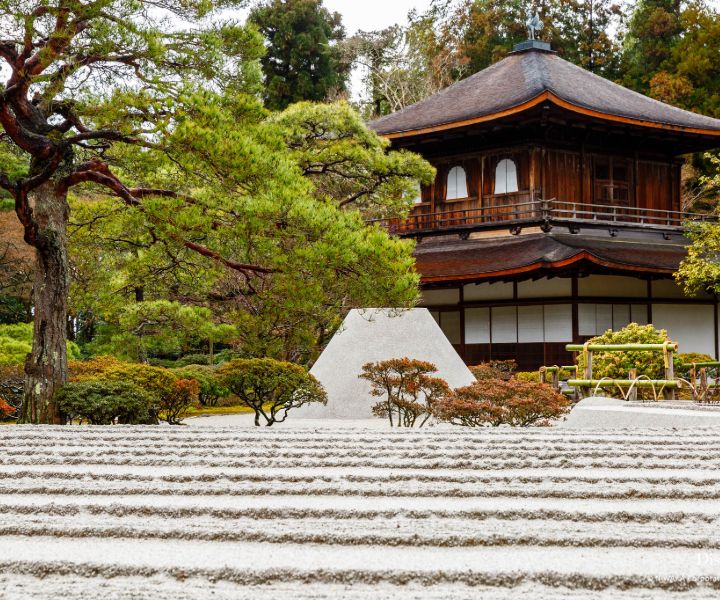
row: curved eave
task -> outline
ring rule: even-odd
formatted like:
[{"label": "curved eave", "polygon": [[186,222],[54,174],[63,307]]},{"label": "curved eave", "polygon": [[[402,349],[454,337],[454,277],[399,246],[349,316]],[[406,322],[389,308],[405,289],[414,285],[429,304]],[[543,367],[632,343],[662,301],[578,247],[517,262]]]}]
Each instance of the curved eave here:
[{"label": "curved eave", "polygon": [[435,283],[451,281],[462,281],[517,276],[543,270],[556,270],[564,268],[585,260],[599,266],[617,271],[666,275],[672,275],[674,270],[655,267],[641,266],[608,260],[595,255],[589,251],[583,251],[571,257],[557,261],[535,261],[526,265],[503,270],[455,275],[426,277],[421,274],[421,283]]},{"label": "curved eave", "polygon": [[716,137],[720,139],[720,129],[707,129],[681,126],[676,124],[662,123],[619,115],[610,114],[575,104],[565,100],[550,91],[545,91],[531,99],[508,109],[471,118],[412,130],[384,133],[378,134],[391,140],[448,130],[496,120],[523,112],[547,101],[551,102],[557,106],[575,113],[603,120],[643,127],[690,134]]}]

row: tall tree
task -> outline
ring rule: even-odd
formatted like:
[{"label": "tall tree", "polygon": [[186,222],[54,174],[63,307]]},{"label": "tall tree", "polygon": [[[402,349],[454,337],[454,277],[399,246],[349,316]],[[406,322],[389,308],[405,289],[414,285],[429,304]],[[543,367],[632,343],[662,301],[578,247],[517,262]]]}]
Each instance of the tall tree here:
[{"label": "tall tree", "polygon": [[692,2],[683,7],[680,22],[682,33],[671,48],[669,55],[649,81],[651,95],[657,99],[708,115],[720,118],[720,11],[702,2]]},{"label": "tall tree", "polygon": [[[206,198],[202,205],[181,203],[172,198],[154,198],[152,208],[142,212],[124,210],[120,199],[81,197],[75,201],[71,233],[73,268],[73,306],[90,312],[120,335],[128,304],[133,302],[140,287],[146,303],[162,299],[213,308],[216,321],[236,325],[241,351],[248,356],[269,356],[309,363],[349,308],[373,305],[410,306],[417,296],[417,275],[413,272],[412,243],[389,237],[383,229],[365,226],[364,218],[376,215],[401,215],[409,209],[415,181],[431,182],[434,170],[417,155],[389,150],[387,142],[366,128],[359,117],[346,103],[326,104],[298,103],[279,113],[250,112],[239,107],[219,113],[204,106],[215,103],[201,100],[190,121],[176,128],[171,144],[186,148],[199,143],[183,168],[194,173],[213,173],[210,182],[200,176],[191,182],[195,198]],[[253,275],[229,270],[188,249],[168,242],[157,222],[160,215],[172,215],[173,220],[185,223],[206,244],[243,263],[263,265],[268,272]],[[150,165],[153,186],[162,186],[177,173],[170,162]]]},{"label": "tall tree", "polygon": [[670,57],[674,46],[682,33],[681,15],[682,5],[681,0],[639,0],[633,9],[623,41],[623,68],[624,72],[623,83],[633,89],[647,94],[650,90],[650,82]]},{"label": "tall tree", "polygon": [[[4,130],[0,142],[20,152],[26,166],[23,174],[0,172],[0,186],[13,197],[26,242],[35,249],[34,324],[33,350],[25,364],[26,380],[22,419],[27,422],[60,422],[53,396],[67,376],[66,343],[66,320],[69,273],[66,226],[69,214],[68,191],[76,185],[91,182],[115,194],[129,210],[142,211],[153,197],[181,197],[177,186],[159,190],[129,183],[109,157],[116,146],[132,146],[136,157],[164,152],[164,138],[171,124],[184,114],[183,96],[192,82],[207,81],[239,89],[253,84],[254,64],[261,51],[261,41],[256,31],[229,23],[206,26],[180,26],[188,20],[204,22],[216,5],[206,0],[167,0],[159,4],[149,0],[1,0],[0,5],[0,53],[9,75],[0,97],[0,124]],[[197,241],[179,223],[176,228],[165,227],[165,232],[180,245],[248,273],[257,267],[235,263]],[[222,7],[242,6],[242,1],[222,1]]]},{"label": "tall tree", "polygon": [[[629,20],[628,30],[624,40],[623,54],[624,84],[661,101],[693,111],[720,118],[720,10],[703,0],[690,0],[686,2],[663,0],[641,0],[636,6]],[[691,210],[706,210],[717,204],[719,192],[707,183],[713,175],[718,173],[718,164],[698,154],[688,158],[683,173],[682,207]]]},{"label": "tall tree", "polygon": [[614,0],[554,0],[542,3],[545,12],[544,19],[547,31],[545,37],[563,58],[590,71],[611,79],[616,79],[619,75],[621,49],[617,34],[623,22],[624,16],[620,5]]},{"label": "tall tree", "polygon": [[563,58],[599,74],[611,77],[616,76],[619,59],[619,47],[615,34],[622,19],[621,7],[611,0],[548,0],[538,3],[527,0],[513,0],[506,2],[495,0],[435,0],[423,15],[415,15],[412,26],[425,30],[425,49],[433,58],[454,55],[454,74],[457,79],[477,72],[504,58],[514,45],[527,39],[526,19],[537,10],[545,26],[539,37],[549,42]]},{"label": "tall tree", "polygon": [[252,10],[248,19],[256,25],[267,41],[267,53],[261,61],[265,80],[264,98],[266,106],[273,110],[283,109],[292,103],[303,100],[324,101],[345,91],[349,67],[336,43],[346,37],[339,13],[331,13],[322,6],[322,0],[269,0]]}]

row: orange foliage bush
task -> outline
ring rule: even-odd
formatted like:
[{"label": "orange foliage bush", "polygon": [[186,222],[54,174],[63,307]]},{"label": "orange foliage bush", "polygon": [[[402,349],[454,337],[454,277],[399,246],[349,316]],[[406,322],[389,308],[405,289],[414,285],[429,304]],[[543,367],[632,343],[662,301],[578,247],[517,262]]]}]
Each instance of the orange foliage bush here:
[{"label": "orange foliage bush", "polygon": [[493,379],[508,380],[512,379],[514,374],[517,369],[517,362],[513,360],[502,361],[496,360],[494,361],[484,362],[474,366],[469,367],[471,372],[477,380],[484,380]]},{"label": "orange foliage bush", "polygon": [[22,365],[0,365],[0,398],[15,411],[19,410],[22,403],[24,392],[24,373]]},{"label": "orange foliage bush", "polygon": [[185,414],[190,407],[198,402],[198,399],[200,387],[198,381],[193,379],[179,379],[174,382],[173,390],[164,395],[161,402],[161,409],[164,413],[165,419],[169,424],[179,424]]},{"label": "orange foliage bush", "polygon": [[7,403],[4,399],[0,398],[0,419],[5,419],[14,415],[16,411],[16,408]]},{"label": "orange foliage bush", "polygon": [[77,381],[98,378],[110,369],[124,364],[116,358],[112,356],[100,356],[85,360],[72,360],[68,362],[69,376],[69,381]]},{"label": "orange foliage bush", "polygon": [[436,366],[429,362],[405,358],[395,359],[365,364],[359,377],[368,380],[371,384],[371,395],[384,398],[372,407],[373,414],[379,417],[388,418],[391,425],[413,427],[419,419],[419,427],[423,426],[432,414],[433,405],[451,390],[445,381],[429,374],[437,372]]},{"label": "orange foliage bush", "polygon": [[514,380],[508,381],[492,379],[475,382],[469,386],[459,388],[445,398],[437,402],[434,407],[434,414],[440,420],[459,425],[470,426],[495,426],[506,425],[517,426],[546,425],[550,420],[558,418],[567,412],[570,406],[570,401],[547,384]]}]

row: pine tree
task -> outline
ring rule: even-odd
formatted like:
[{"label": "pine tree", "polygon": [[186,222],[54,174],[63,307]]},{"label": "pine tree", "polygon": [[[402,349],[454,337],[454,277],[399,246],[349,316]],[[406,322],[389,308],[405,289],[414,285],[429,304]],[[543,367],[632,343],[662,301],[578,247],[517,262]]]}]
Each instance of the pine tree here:
[{"label": "pine tree", "polygon": [[324,101],[345,91],[350,66],[344,60],[337,43],[346,37],[339,14],[330,12],[322,6],[322,0],[269,0],[264,4],[257,7],[250,13],[249,21],[256,25],[267,41],[267,53],[261,61],[265,78],[264,105],[273,110],[280,110],[295,102],[304,100]]}]

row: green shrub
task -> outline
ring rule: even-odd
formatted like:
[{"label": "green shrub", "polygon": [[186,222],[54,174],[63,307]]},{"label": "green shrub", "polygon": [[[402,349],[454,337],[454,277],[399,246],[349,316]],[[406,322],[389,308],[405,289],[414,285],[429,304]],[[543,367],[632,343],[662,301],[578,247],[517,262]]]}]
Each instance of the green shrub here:
[{"label": "green shrub", "polygon": [[[4,365],[23,364],[27,355],[31,352],[32,347],[33,329],[33,323],[16,323],[10,324],[0,325],[0,365]],[[68,360],[77,359],[80,355],[80,349],[74,342],[68,341],[67,346]]]},{"label": "green shrub", "polygon": [[[701,363],[714,361],[715,359],[709,355],[698,353],[682,353],[674,356],[674,366],[676,376],[685,378],[689,378],[692,370],[691,363]],[[717,376],[718,369],[712,367],[707,369],[709,376]],[[684,365],[689,365],[686,367],[682,366]]]},{"label": "green shrub", "polygon": [[[514,373],[514,378],[521,381],[536,383],[540,382],[539,370],[534,371],[523,371]],[[561,369],[559,375],[560,382],[575,378],[575,372],[565,369]],[[544,383],[552,383],[552,373],[545,372]]]},{"label": "green shrub", "polygon": [[155,399],[137,386],[129,382],[88,380],[79,382],[70,382],[61,388],[56,397],[60,412],[64,415],[68,422],[83,421],[96,425],[107,425],[115,423],[132,424],[147,423],[152,420],[151,410]]},{"label": "green shrub", "polygon": [[569,410],[570,401],[547,384],[512,380],[483,380],[458,389],[435,404],[434,413],[439,420],[458,425],[478,427],[507,425],[516,426],[547,425],[552,419],[559,418]]},{"label": "green shrub", "polygon": [[193,364],[179,368],[174,369],[174,373],[179,377],[183,379],[193,379],[197,381],[199,386],[198,393],[198,399],[201,405],[206,406],[217,406],[220,399],[229,395],[229,390],[221,385],[215,373],[215,369],[209,365]]},{"label": "green shrub", "polygon": [[[210,354],[188,354],[178,358],[178,359],[174,361],[174,366],[177,368],[183,367],[191,365],[201,365],[210,366]],[[217,359],[213,361],[217,364]]]},{"label": "green shrub", "polygon": [[24,363],[26,357],[31,351],[32,347],[31,343],[4,336],[0,336],[0,365],[7,365],[20,364]]},{"label": "green shrub", "polygon": [[[664,364],[662,352],[630,351],[622,352],[593,352],[593,379],[609,378],[614,379],[627,379],[630,369],[636,368],[639,376],[645,376],[651,379],[664,379]],[[632,343],[647,344],[660,344],[668,340],[667,331],[655,329],[653,325],[640,325],[632,323],[618,331],[614,332],[610,330],[599,336],[592,338],[588,343],[601,344],[628,344]],[[585,355],[581,352],[578,356],[579,377],[583,378],[586,365]]]},{"label": "green shrub", "polygon": [[450,390],[445,381],[432,375],[438,370],[433,363],[405,357],[365,364],[359,377],[371,382],[371,395],[384,398],[372,407],[372,412],[376,416],[388,419],[391,427],[395,424],[394,415],[397,426],[413,427],[418,421],[421,428],[432,415],[433,405],[441,398],[448,394]]},{"label": "green shrub", "polygon": [[85,360],[70,360],[68,363],[69,377],[70,381],[77,381],[95,378],[101,375],[110,368],[126,364],[120,361],[116,358],[112,356],[99,356]]},{"label": "green shrub", "polygon": [[264,418],[267,426],[286,420],[289,411],[309,403],[327,403],[327,397],[322,385],[302,367],[292,363],[265,358],[235,359],[218,367],[217,374],[219,383],[238,397],[241,403],[251,408],[255,413],[255,425],[260,426],[260,416]]},{"label": "green shrub", "polygon": [[147,364],[158,367],[165,368],[176,368],[176,359],[161,358],[151,357],[147,359]]},{"label": "green shrub", "polygon": [[185,412],[197,399],[197,392],[188,395],[185,383],[178,387],[177,383],[180,378],[171,370],[140,363],[125,363],[111,357],[100,357],[92,360],[71,362],[70,367],[73,381],[112,381],[129,382],[135,385],[156,400],[150,410],[151,416],[161,416],[171,424],[176,424]]},{"label": "green shrub", "polygon": [[134,384],[143,390],[159,399],[165,395],[173,392],[173,387],[177,378],[171,370],[139,363],[126,363],[119,362],[109,365],[96,373],[76,378],[77,380],[90,379],[95,379],[111,381],[126,381]]},{"label": "green shrub", "polygon": [[226,348],[215,353],[214,360],[214,365],[219,365],[223,363],[231,360],[244,358],[239,352],[228,348]]}]

